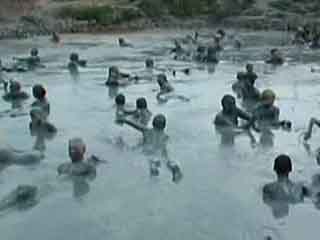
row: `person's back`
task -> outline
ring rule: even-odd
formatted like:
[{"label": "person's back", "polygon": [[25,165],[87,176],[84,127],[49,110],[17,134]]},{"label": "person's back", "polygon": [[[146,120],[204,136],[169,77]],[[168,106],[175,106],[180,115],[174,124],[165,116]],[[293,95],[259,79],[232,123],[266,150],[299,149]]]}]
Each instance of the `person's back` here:
[{"label": "person's back", "polygon": [[273,168],[277,176],[277,181],[267,184],[263,188],[263,198],[264,202],[268,204],[277,201],[281,201],[289,203],[297,203],[303,201],[304,196],[306,196],[307,189],[301,184],[292,182],[289,178],[289,175],[292,170],[292,165],[290,157],[286,155],[280,155],[275,159]]},{"label": "person's back", "polygon": [[33,94],[33,96],[36,100],[30,105],[33,107],[39,108],[43,111],[45,119],[47,119],[50,113],[50,104],[46,97],[46,90],[41,84],[37,84],[35,85],[34,85],[32,90]]}]

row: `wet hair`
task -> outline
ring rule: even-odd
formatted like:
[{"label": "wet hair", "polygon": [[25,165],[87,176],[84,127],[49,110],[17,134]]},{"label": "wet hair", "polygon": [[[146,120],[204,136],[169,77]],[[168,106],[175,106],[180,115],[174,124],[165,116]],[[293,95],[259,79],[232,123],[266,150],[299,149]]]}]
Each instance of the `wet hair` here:
[{"label": "wet hair", "polygon": [[37,84],[33,86],[32,90],[33,96],[37,99],[42,99],[46,96],[46,92],[45,88],[41,85],[39,84]]},{"label": "wet hair", "polygon": [[225,31],[222,29],[220,29],[216,32],[219,34],[223,37],[226,35]]},{"label": "wet hair", "polygon": [[274,101],[276,97],[275,93],[270,89],[267,89],[263,91],[261,97],[262,101],[269,100],[270,98],[270,100],[272,99]]},{"label": "wet hair", "polygon": [[236,104],[234,103],[236,102],[234,97],[232,95],[226,94],[228,95],[224,95],[221,101],[221,104],[223,108],[225,107],[230,103]]},{"label": "wet hair", "polygon": [[123,44],[125,42],[123,38],[119,38],[119,40],[118,38],[119,44]]},{"label": "wet hair", "polygon": [[246,66],[247,71],[249,67],[250,68],[253,70],[254,67],[253,64],[249,63],[246,65]]},{"label": "wet hair", "polygon": [[165,74],[158,74],[157,79],[158,84],[161,86],[165,83],[168,82],[167,77]]},{"label": "wet hair", "polygon": [[292,165],[290,157],[287,155],[281,154],[283,155],[280,155],[275,159],[274,164],[273,170],[279,175],[285,175],[289,174],[292,170]]},{"label": "wet hair", "polygon": [[147,109],[147,102],[145,98],[138,98],[136,101],[136,108],[139,109]]},{"label": "wet hair", "polygon": [[21,88],[21,84],[20,83],[16,81],[12,81],[10,84],[10,92],[20,92]]},{"label": "wet hair", "polygon": [[270,50],[271,55],[272,54],[274,54],[279,50],[277,48],[274,48]]},{"label": "wet hair", "polygon": [[118,94],[115,99],[116,106],[117,105],[125,105],[125,100],[126,102],[125,96],[122,94]]},{"label": "wet hair", "polygon": [[109,74],[110,76],[111,72],[117,72],[118,74],[119,70],[117,66],[111,66],[109,69]]},{"label": "wet hair", "polygon": [[153,59],[149,58],[147,58],[145,62],[145,64],[147,68],[153,68],[154,67],[154,63]]},{"label": "wet hair", "polygon": [[159,114],[155,116],[152,123],[153,127],[154,128],[160,130],[164,130],[166,126],[166,119],[164,115],[163,114]]},{"label": "wet hair", "polygon": [[79,61],[79,55],[78,54],[73,52],[73,53],[70,54],[70,61]]},{"label": "wet hair", "polygon": [[30,53],[32,57],[33,56],[37,56],[39,51],[38,50],[37,48],[32,48]]}]

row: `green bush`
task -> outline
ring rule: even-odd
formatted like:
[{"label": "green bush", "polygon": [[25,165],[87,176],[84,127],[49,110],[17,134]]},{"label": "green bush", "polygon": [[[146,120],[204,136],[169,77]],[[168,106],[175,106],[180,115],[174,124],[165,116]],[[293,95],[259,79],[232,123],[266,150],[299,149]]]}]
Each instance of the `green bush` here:
[{"label": "green bush", "polygon": [[164,8],[163,3],[161,0],[142,0],[140,4],[139,3],[139,8],[143,11],[146,16],[151,17],[157,17],[161,16],[164,12]]},{"label": "green bush", "polygon": [[111,7],[107,6],[83,6],[81,7],[65,7],[61,9],[60,10],[58,14],[60,17],[65,18],[71,18],[82,21],[94,21],[98,23],[103,25],[112,23],[114,19],[114,11]]}]

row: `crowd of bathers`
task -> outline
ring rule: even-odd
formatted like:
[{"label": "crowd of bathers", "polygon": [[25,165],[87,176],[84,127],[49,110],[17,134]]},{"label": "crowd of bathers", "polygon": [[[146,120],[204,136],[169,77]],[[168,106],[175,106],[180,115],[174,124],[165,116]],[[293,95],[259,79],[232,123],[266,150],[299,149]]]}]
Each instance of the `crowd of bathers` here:
[{"label": "crowd of bathers", "polygon": [[[280,109],[275,105],[276,95],[272,89],[259,90],[255,84],[259,76],[255,73],[253,64],[248,63],[243,71],[236,74],[236,81],[230,86],[235,96],[228,94],[224,95],[221,101],[222,110],[215,115],[214,122],[215,130],[221,138],[221,144],[225,146],[234,146],[237,136],[244,135],[249,137],[252,146],[261,145],[267,147],[273,147],[273,131],[278,130],[291,131],[293,122],[280,119]],[[135,109],[128,108],[125,94],[119,93],[114,96],[115,109],[115,124],[130,126],[142,134],[142,139],[138,146],[147,157],[150,168],[150,176],[154,177],[159,176],[162,164],[170,171],[173,182],[178,183],[184,177],[179,163],[170,159],[167,149],[169,137],[166,133],[167,120],[164,114],[153,115],[144,96],[137,99]],[[35,137],[34,152],[24,152],[11,147],[0,147],[0,160],[1,166],[20,165],[26,165],[39,162],[44,158],[45,140],[53,138],[59,130],[49,121],[50,111],[50,104],[47,98],[47,89],[41,84],[35,84],[32,88],[33,102],[28,113],[19,111],[9,111],[1,113],[2,116],[18,117],[29,113],[30,119],[29,127],[31,135]],[[174,60],[192,61],[201,64],[218,64],[220,60],[220,55],[224,48],[224,42],[228,39],[236,50],[240,51],[244,47],[242,41],[238,38],[228,34],[221,29],[212,34],[207,35],[198,33],[174,40],[174,46],[167,52]],[[155,97],[161,105],[171,100],[189,102],[190,98],[176,93],[166,73],[161,72],[154,74],[153,70],[157,69],[155,62],[152,58],[146,56],[145,69],[149,74],[134,75],[122,72],[117,65],[109,67],[105,86],[111,89],[138,83],[144,81],[157,83],[159,90]],[[288,178],[292,168],[292,163],[290,157],[286,155],[280,155],[275,159],[274,168],[278,178],[276,182],[267,185],[262,189],[265,202],[271,205],[275,201],[283,201],[287,203],[300,202],[305,197],[315,196],[314,188],[300,184],[296,184]],[[21,58],[14,58],[15,63],[10,66],[3,66],[0,60],[0,80],[4,90],[3,100],[12,103],[12,109],[19,109],[22,102],[31,97],[23,90],[20,82],[9,79],[6,73],[15,72],[23,73],[45,67],[40,58],[38,48],[32,48],[29,57]],[[86,158],[86,144],[80,136],[68,140],[69,144],[69,154],[71,161],[60,165],[57,170],[59,175],[74,178],[94,179],[97,166],[105,161],[94,155]],[[81,69],[87,67],[87,60],[81,59],[78,53],[72,52],[67,67],[72,76],[80,75]],[[20,185],[14,192],[12,202],[28,199],[34,199],[37,193],[32,186]],[[270,51],[269,59],[264,59],[265,63],[280,66],[285,63],[285,58],[279,49],[275,48]],[[303,135],[305,141],[310,140],[314,125],[320,126],[320,120],[311,117],[307,132]],[[123,38],[119,38],[118,43],[120,48],[134,48],[134,45]],[[60,36],[54,33],[52,41],[56,43],[60,42]],[[180,71],[186,75],[190,74],[191,68],[186,68]],[[298,31],[294,39],[296,40],[302,36]],[[241,101],[241,108],[236,103],[236,97]],[[171,75],[176,76],[177,70],[173,69]],[[260,135],[260,141],[256,140],[255,135]],[[122,138],[117,144],[124,144]]]}]

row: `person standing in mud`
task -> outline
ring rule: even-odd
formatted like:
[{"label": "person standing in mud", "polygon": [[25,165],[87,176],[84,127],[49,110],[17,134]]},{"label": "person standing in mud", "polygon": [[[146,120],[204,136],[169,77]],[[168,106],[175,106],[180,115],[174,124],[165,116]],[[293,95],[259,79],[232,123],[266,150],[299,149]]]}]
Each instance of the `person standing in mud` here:
[{"label": "person standing in mud", "polygon": [[264,90],[261,96],[261,101],[258,105],[253,111],[253,116],[252,121],[256,130],[260,130],[264,128],[276,128],[282,127],[285,129],[291,129],[291,122],[287,121],[281,121],[279,120],[280,112],[279,108],[274,105],[274,104],[276,97],[275,93],[272,90],[268,89]]},{"label": "person standing in mud", "polygon": [[[255,143],[254,137],[249,130],[251,119],[252,119],[250,115],[240,109],[236,106],[236,102],[234,97],[230,95],[224,95],[221,101],[222,111],[215,116],[214,123],[216,131],[221,134],[221,143],[224,145],[233,145],[234,143],[235,136],[239,135],[243,133],[247,133],[250,139],[252,144]],[[248,123],[242,126],[239,126],[239,119],[245,120]]]},{"label": "person standing in mud", "polygon": [[83,138],[73,138],[69,140],[68,151],[71,162],[67,163],[60,164],[57,170],[59,175],[65,175],[71,177],[82,177],[90,179],[94,179],[96,176],[96,164],[102,161],[97,158],[98,157],[92,156],[89,159],[85,160],[86,146],[86,145],[82,139]]},{"label": "person standing in mud", "polygon": [[44,118],[47,119],[50,113],[50,104],[47,98],[46,97],[47,92],[45,88],[40,84],[37,84],[33,86],[32,90],[33,96],[35,99],[35,100],[31,105],[31,107],[37,107],[41,109],[44,115]]},{"label": "person standing in mud", "polygon": [[274,165],[273,169],[277,176],[277,181],[267,184],[263,188],[263,199],[264,203],[271,207],[273,214],[276,218],[281,218],[287,216],[289,212],[289,204],[295,204],[303,202],[304,198],[310,196],[310,191],[307,187],[300,183],[296,183],[290,180],[289,175],[292,171],[292,163],[291,158],[287,155],[282,154],[277,157],[274,161]]},{"label": "person standing in mud", "polygon": [[138,98],[136,101],[136,109],[133,114],[133,119],[135,122],[144,126],[147,126],[152,116],[152,115],[151,111],[149,111],[146,99],[144,98]]},{"label": "person standing in mud", "polygon": [[39,50],[36,48],[32,48],[30,52],[30,56],[29,57],[21,58],[13,58],[18,61],[17,63],[17,67],[21,66],[20,65],[24,66],[24,64],[27,68],[27,70],[32,70],[36,68],[37,67],[41,66],[41,61],[39,55]]},{"label": "person standing in mud", "polygon": [[268,63],[266,64],[271,64],[276,66],[277,65],[283,65],[285,61],[280,51],[278,50],[280,49],[275,48],[270,51],[270,58],[264,62]]},{"label": "person standing in mud", "polygon": [[47,115],[44,109],[40,107],[33,107],[30,112],[30,115],[31,121],[29,124],[29,128],[31,136],[35,136],[36,140],[34,145],[34,149],[36,150],[43,151],[46,149],[45,140],[47,139],[51,139],[55,136],[57,132],[57,128],[54,125],[47,121]]},{"label": "person standing in mud", "polygon": [[178,95],[174,93],[174,89],[169,82],[166,75],[164,74],[159,74],[157,77],[157,82],[160,88],[160,92],[158,93],[156,97],[159,103],[165,103],[169,101],[167,100],[174,99],[178,99],[182,101],[187,102],[191,100],[181,95]]},{"label": "person standing in mud", "polygon": [[142,142],[143,152],[150,158],[149,162],[150,166],[150,172],[151,176],[158,176],[160,171],[161,163],[164,161],[167,167],[172,173],[172,181],[176,183],[180,181],[182,177],[182,173],[179,164],[169,159],[167,148],[167,144],[169,139],[168,135],[164,131],[166,127],[166,119],[164,115],[159,114],[154,117],[152,124],[154,126],[151,128],[141,125],[133,121],[123,118],[119,121],[132,127],[142,133],[143,137]]}]

